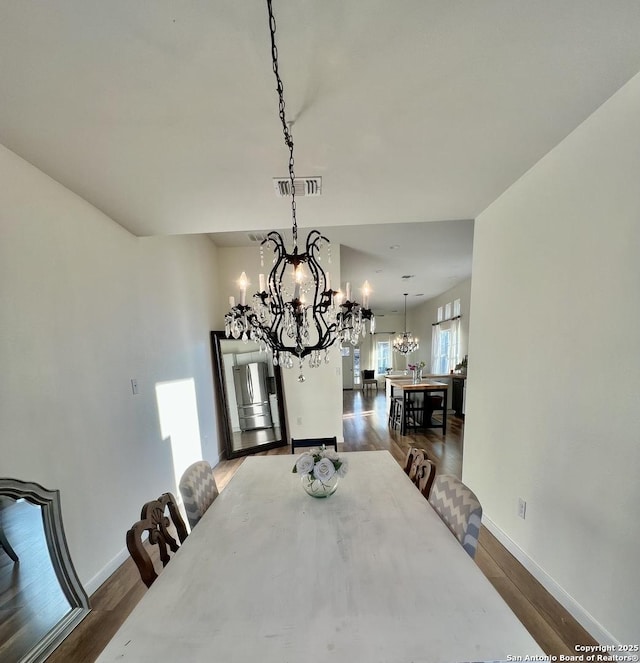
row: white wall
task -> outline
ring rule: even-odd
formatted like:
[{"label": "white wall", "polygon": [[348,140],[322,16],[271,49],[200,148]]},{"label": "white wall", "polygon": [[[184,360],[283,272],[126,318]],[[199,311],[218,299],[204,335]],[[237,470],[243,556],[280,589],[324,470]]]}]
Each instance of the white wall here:
[{"label": "white wall", "polygon": [[[640,383],[640,311],[638,295],[640,279],[640,74],[624,87],[478,217],[475,227],[469,367],[463,480],[475,490],[494,529],[601,641],[637,642],[640,631],[640,576],[638,566],[640,483],[637,476],[640,463],[638,387]],[[517,497],[527,500],[526,520],[517,517]]]},{"label": "white wall", "polygon": [[427,368],[431,373],[432,324],[437,320],[437,308],[448,303],[452,304],[456,299],[460,299],[461,312],[460,327],[460,358],[468,354],[468,345],[470,318],[471,279],[466,279],[444,293],[421,304],[408,311],[408,326],[413,333],[418,336],[420,345],[419,350],[409,356],[409,363],[415,363],[421,361],[425,361]]},{"label": "white wall", "polygon": [[[290,369],[282,369],[288,436],[297,438],[337,436],[339,442],[343,441],[342,418],[342,364],[337,343],[330,351],[330,363],[314,369],[309,368],[306,360],[303,372],[305,379],[302,383],[298,382],[299,371],[297,365]],[[219,281],[225,289],[221,294],[220,306],[217,312],[217,329],[224,329],[224,315],[229,309],[228,297],[232,295],[239,301],[239,292],[237,282],[242,271],[245,271],[251,284],[247,292],[247,297],[258,290],[258,276],[260,272],[267,274],[271,266],[272,253],[265,249],[264,266],[260,267],[259,244],[254,247],[219,248]],[[334,289],[339,282],[340,271],[339,247],[332,244],[332,264],[322,266],[330,272],[332,285]],[[300,231],[300,238],[304,238],[304,231]]]},{"label": "white wall", "polygon": [[[214,414],[209,335],[217,306],[216,247],[207,237],[136,238],[87,203],[9,151],[0,146],[0,312],[0,441],[1,475],[30,480],[60,490],[66,534],[77,572],[90,593],[126,554],[124,533],[139,516],[140,505],[167,490],[177,493],[176,478],[188,463],[203,457],[214,464],[218,461],[217,422]],[[130,379],[137,379],[140,394],[133,396]]]}]

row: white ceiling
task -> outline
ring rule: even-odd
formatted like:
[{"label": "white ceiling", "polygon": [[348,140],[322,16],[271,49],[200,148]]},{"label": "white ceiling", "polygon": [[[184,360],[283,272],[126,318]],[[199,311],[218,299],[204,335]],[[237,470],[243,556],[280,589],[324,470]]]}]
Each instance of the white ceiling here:
[{"label": "white ceiling", "polygon": [[[640,69],[640,3],[636,0],[538,0],[531,2],[503,0],[274,0],[281,73],[296,146],[296,174],[323,176],[323,196],[298,201],[299,226],[324,228],[331,241],[344,243],[343,272],[357,284],[365,266],[381,306],[402,305],[401,272],[417,274],[407,291],[432,296],[470,275],[472,224],[474,218]],[[289,227],[288,201],[275,197],[271,178],[286,175],[287,155],[279,124],[265,0],[168,1],[94,0],[3,0],[0,7],[0,142],[90,202],[136,235],[212,233],[218,242],[239,240],[219,233]],[[393,242],[401,246],[391,263],[388,248]]]}]

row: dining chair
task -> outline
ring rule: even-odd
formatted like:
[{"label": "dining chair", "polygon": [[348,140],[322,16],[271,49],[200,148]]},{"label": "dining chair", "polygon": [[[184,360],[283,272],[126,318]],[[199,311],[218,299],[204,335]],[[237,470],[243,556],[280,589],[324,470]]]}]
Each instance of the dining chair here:
[{"label": "dining chair", "polygon": [[219,494],[211,465],[206,461],[202,460],[191,464],[183,473],[179,483],[179,488],[183,501],[190,528],[193,529]]},{"label": "dining chair", "polygon": [[419,450],[414,447],[409,447],[406,454],[403,468],[405,473],[408,475],[411,468],[413,461],[414,452]]},{"label": "dining chair", "polygon": [[405,471],[411,481],[415,484],[417,480],[417,474],[421,463],[425,460],[426,456],[424,450],[417,448],[411,447],[408,452],[405,464]]},{"label": "dining chair", "polygon": [[378,390],[378,382],[375,376],[375,370],[371,369],[372,370],[366,369],[361,372],[362,385],[363,391],[371,387],[375,387],[377,393]]},{"label": "dining chair", "polygon": [[482,507],[475,494],[459,479],[450,475],[438,475],[434,480],[428,500],[431,505],[461,544],[466,552],[473,558],[476,552],[482,516]]},{"label": "dining chair", "polygon": [[176,553],[180,546],[172,534],[175,532],[181,544],[185,541],[188,535],[186,526],[178,510],[175,497],[169,492],[163,494],[157,499],[144,504],[141,510],[141,519],[132,526],[126,533],[126,543],[130,554],[137,566],[143,581],[147,587],[151,586],[158,576],[152,559],[143,541],[143,533],[148,533],[148,546],[157,546],[158,554],[164,568],[170,560],[170,553]]},{"label": "dining chair", "polygon": [[297,439],[291,438],[291,452],[294,453],[297,447],[321,447],[323,444],[327,447],[333,446],[336,451],[338,450],[337,443],[337,436],[332,436],[334,437]]},{"label": "dining chair", "polygon": [[422,461],[419,462],[416,472],[415,483],[418,488],[424,497],[428,500],[431,490],[436,474],[436,467],[434,462],[428,459],[425,455]]},{"label": "dining chair", "polygon": [[421,454],[423,458],[425,451],[416,447],[409,447],[406,454],[403,469],[404,467],[404,472],[408,475],[410,475],[415,458],[417,454]]}]

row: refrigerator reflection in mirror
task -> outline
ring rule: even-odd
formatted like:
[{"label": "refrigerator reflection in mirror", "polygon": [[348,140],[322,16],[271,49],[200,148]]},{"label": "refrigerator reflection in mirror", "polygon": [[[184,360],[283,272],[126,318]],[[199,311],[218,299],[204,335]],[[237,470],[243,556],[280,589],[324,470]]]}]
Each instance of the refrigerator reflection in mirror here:
[{"label": "refrigerator reflection in mirror", "polygon": [[261,353],[255,343],[241,343],[230,341],[221,341],[225,373],[226,390],[232,438],[232,451],[238,451],[281,440],[277,399],[273,367],[265,353]]}]

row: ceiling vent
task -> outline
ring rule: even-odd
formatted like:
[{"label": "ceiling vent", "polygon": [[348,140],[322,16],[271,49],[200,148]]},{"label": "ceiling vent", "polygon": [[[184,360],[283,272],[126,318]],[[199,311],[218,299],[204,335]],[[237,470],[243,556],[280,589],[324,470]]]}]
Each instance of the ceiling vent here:
[{"label": "ceiling vent", "polygon": [[260,243],[267,239],[267,235],[264,233],[248,233],[247,237],[251,242]]},{"label": "ceiling vent", "polygon": [[[322,177],[318,176],[316,177],[298,178],[294,178],[295,196],[320,196],[322,192]],[[287,197],[291,196],[291,182],[289,178],[273,178],[275,192],[278,197]]]}]

